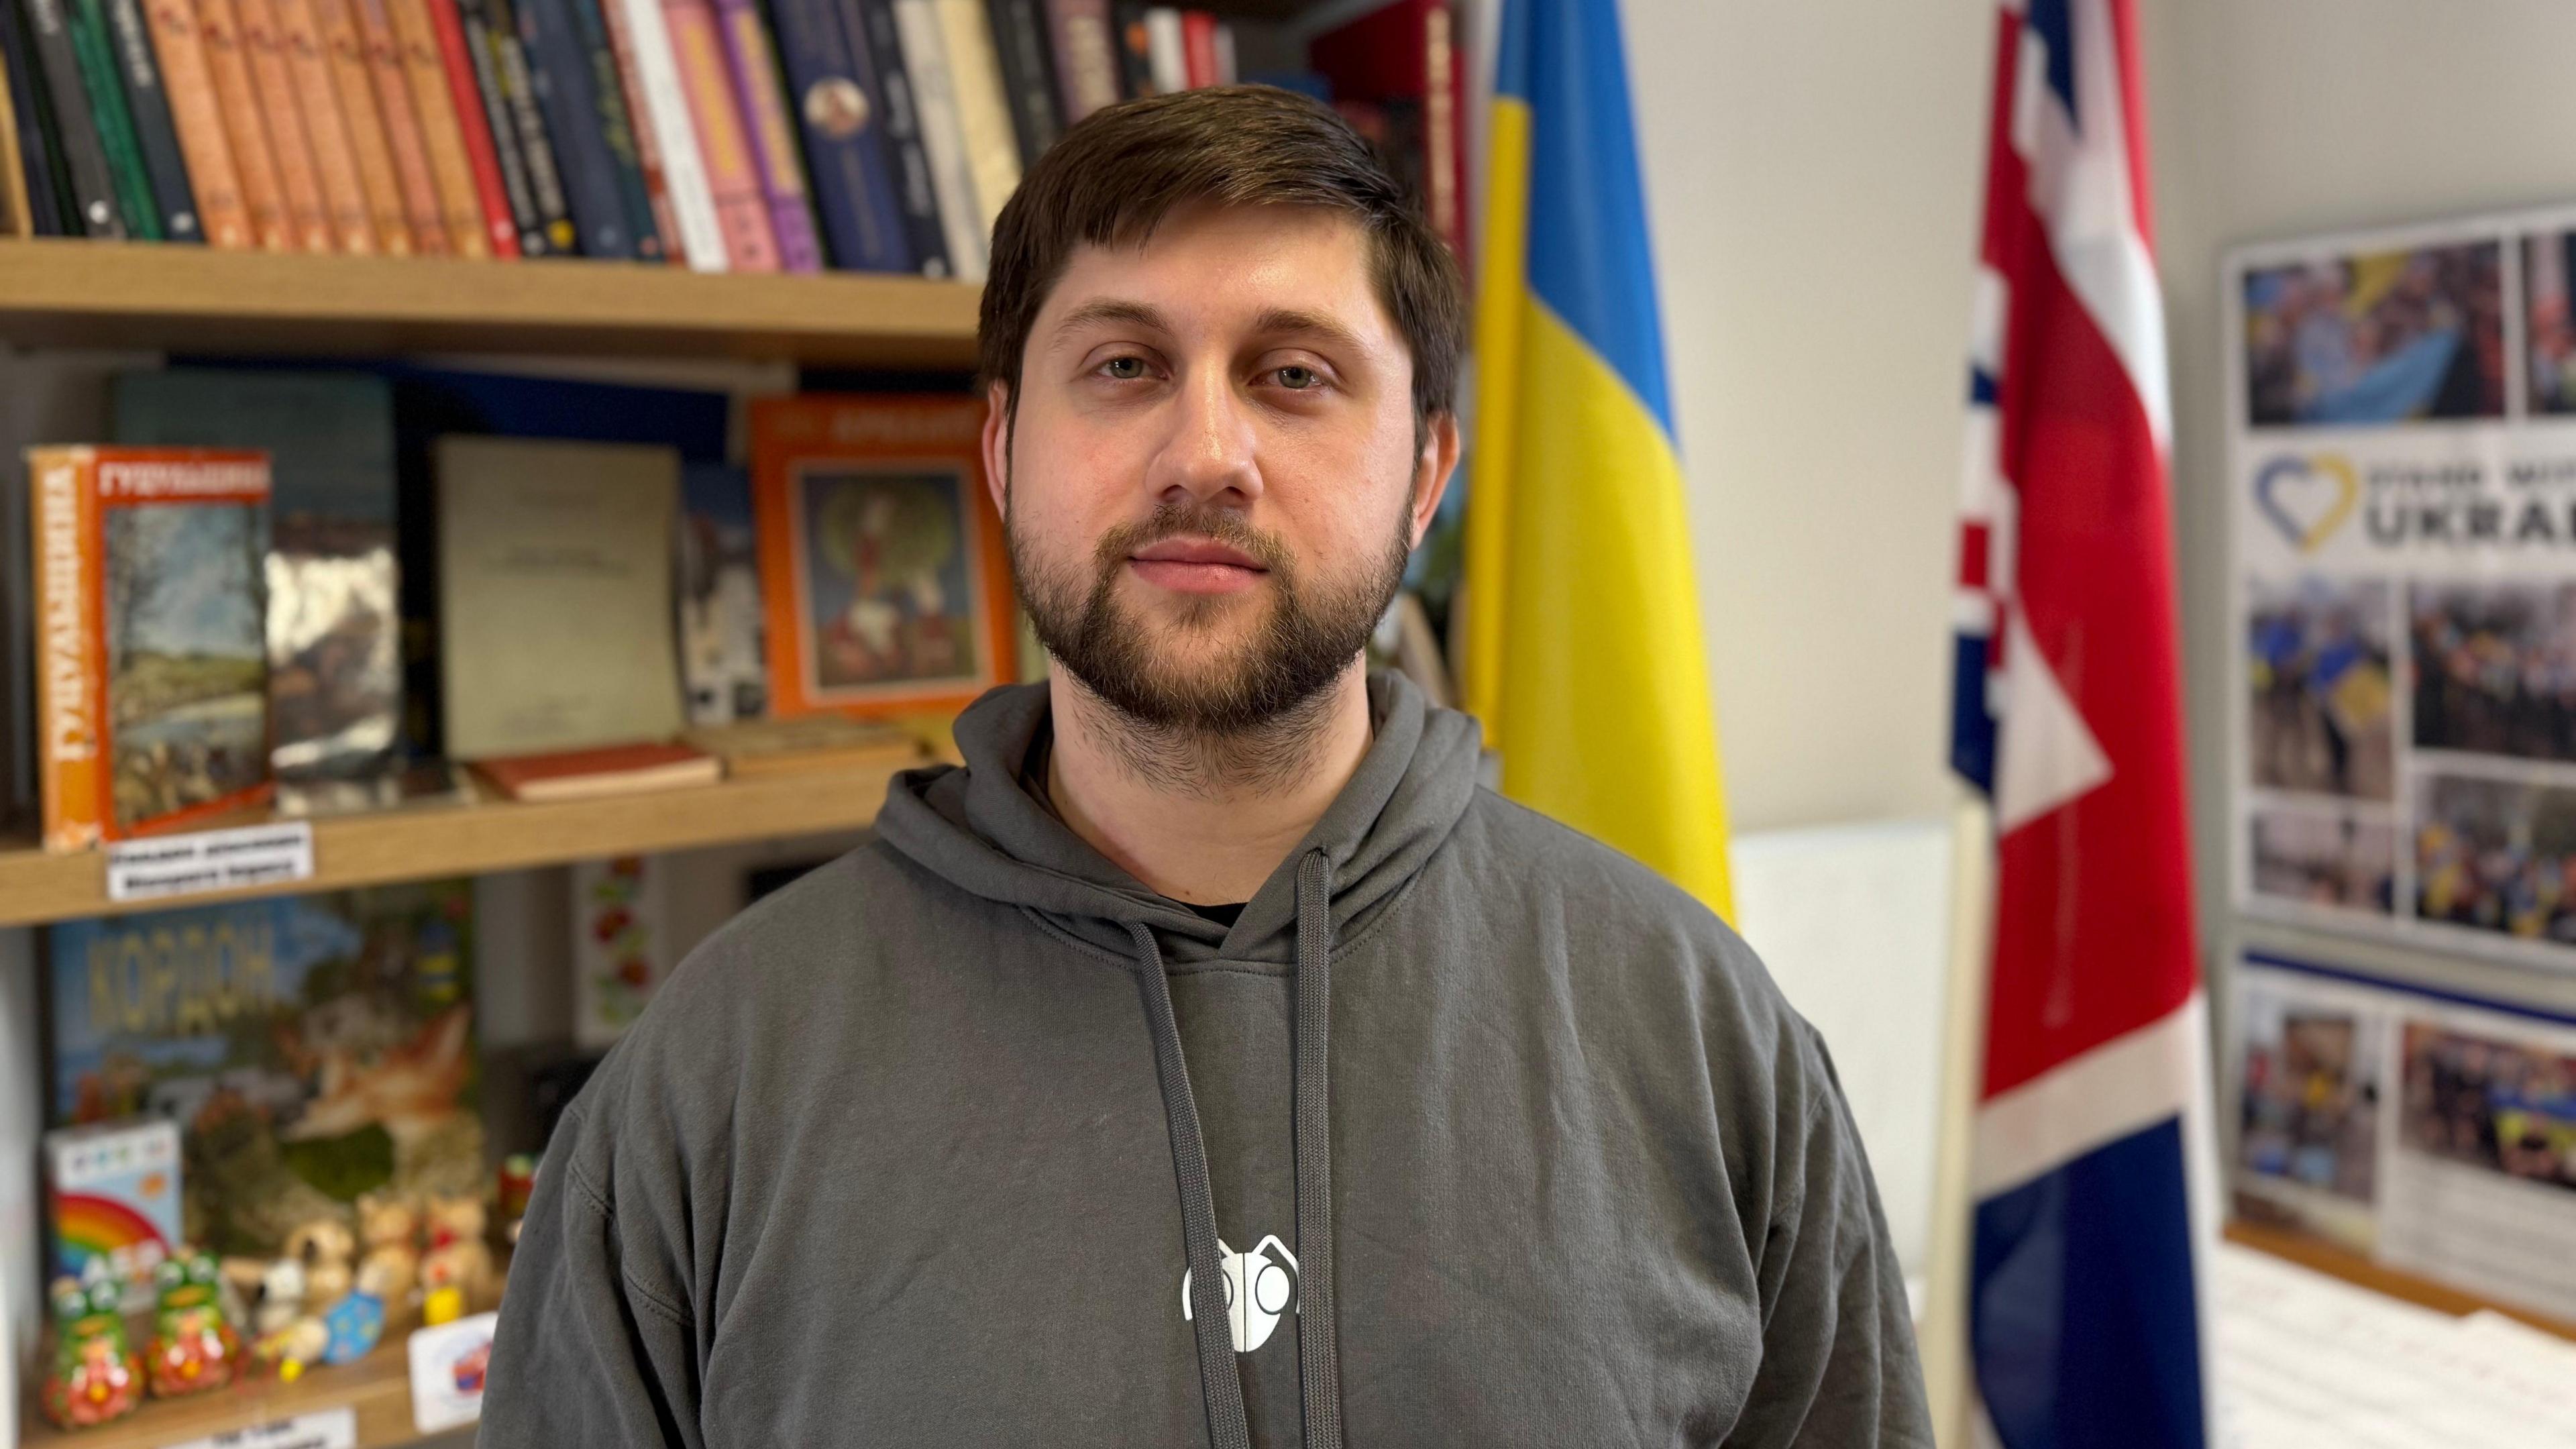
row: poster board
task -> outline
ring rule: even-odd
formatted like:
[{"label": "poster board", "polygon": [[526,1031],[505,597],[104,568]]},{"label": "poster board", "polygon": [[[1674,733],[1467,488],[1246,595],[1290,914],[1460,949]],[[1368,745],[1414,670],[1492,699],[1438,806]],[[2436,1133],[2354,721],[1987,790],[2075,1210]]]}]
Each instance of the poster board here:
[{"label": "poster board", "polygon": [[2233,661],[2229,722],[2235,902],[2246,914],[2563,970],[2576,969],[2576,314],[2576,207],[2263,245],[2232,252],[2225,264]]}]

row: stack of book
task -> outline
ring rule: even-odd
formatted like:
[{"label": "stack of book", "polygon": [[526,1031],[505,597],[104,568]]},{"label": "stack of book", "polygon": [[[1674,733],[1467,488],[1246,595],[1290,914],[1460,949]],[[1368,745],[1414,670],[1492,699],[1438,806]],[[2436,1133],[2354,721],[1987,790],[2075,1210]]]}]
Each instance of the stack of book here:
[{"label": "stack of book", "polygon": [[[991,224],[1027,166],[1070,124],[1116,100],[1236,80],[1234,29],[1208,12],[1101,0],[0,0],[0,234],[153,240],[272,251],[508,258],[576,255],[748,272],[851,270],[981,279]],[[1406,167],[1453,243],[1464,240],[1462,84],[1448,0],[1399,0],[1317,41],[1317,70],[1278,78],[1330,93]]]}]

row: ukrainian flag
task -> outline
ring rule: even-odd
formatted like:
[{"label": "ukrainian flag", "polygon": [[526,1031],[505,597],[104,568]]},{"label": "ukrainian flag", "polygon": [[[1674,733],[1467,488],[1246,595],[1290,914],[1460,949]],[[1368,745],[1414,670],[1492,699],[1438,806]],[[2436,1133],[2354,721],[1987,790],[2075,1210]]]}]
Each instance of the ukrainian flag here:
[{"label": "ukrainian flag", "polygon": [[1501,23],[1482,280],[1475,323],[1477,385],[1472,487],[1467,509],[1463,687],[1500,759],[1502,792],[1656,867],[1723,915],[1730,905],[1720,768],[1615,0],[1506,0]]}]

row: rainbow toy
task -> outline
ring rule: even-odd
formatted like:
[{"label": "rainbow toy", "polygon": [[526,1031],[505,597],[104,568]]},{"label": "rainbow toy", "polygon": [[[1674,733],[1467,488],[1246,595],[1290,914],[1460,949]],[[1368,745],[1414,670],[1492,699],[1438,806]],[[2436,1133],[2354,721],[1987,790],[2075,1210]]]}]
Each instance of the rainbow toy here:
[{"label": "rainbow toy", "polygon": [[110,1279],[122,1284],[125,1312],[140,1312],[155,1300],[154,1272],[172,1254],[181,1234],[180,1148],[176,1124],[158,1118],[47,1133],[46,1147],[55,1274],[89,1285]]}]

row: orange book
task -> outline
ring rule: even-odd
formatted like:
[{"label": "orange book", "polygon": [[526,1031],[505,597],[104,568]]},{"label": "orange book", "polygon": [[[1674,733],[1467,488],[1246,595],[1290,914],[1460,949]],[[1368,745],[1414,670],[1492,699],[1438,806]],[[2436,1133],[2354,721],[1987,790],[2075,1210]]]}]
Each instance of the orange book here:
[{"label": "orange book", "polygon": [[773,715],[834,711],[861,717],[885,717],[961,708],[989,687],[1017,678],[1014,611],[1001,525],[986,488],[979,447],[985,405],[974,396],[805,396],[753,399],[750,416],[753,485]]},{"label": "orange book", "polygon": [[425,0],[391,0],[387,8],[414,102],[449,239],[456,254],[469,258],[488,259],[493,251],[439,43]]},{"label": "orange book", "polygon": [[313,0],[274,0],[284,51],[295,80],[328,216],[342,252],[370,256],[380,250],[359,171],[350,127],[338,97]]},{"label": "orange book", "polygon": [[406,257],[414,252],[411,224],[351,0],[311,0],[354,154],[372,228],[384,253]]},{"label": "orange book", "polygon": [[270,487],[268,456],[256,450],[74,446],[30,448],[40,794],[45,848],[63,851],[198,824],[264,801],[270,794],[261,546]]},{"label": "orange book", "polygon": [[244,205],[260,248],[273,252],[291,250],[294,244],[276,161],[243,39],[234,0],[197,0],[196,12],[199,34],[241,188]]},{"label": "orange book", "polygon": [[329,253],[337,248],[322,195],[318,169],[297,100],[293,74],[288,64],[273,0],[234,0],[241,27],[242,48],[248,58],[277,166],[291,232],[302,250]]},{"label": "orange book", "polygon": [[488,759],[473,762],[474,769],[499,791],[516,800],[533,803],[588,798],[715,783],[723,777],[723,762],[718,757],[679,743],[642,743]]},{"label": "orange book", "polygon": [[418,112],[405,71],[400,47],[385,0],[351,0],[352,6],[416,250],[425,255],[451,255],[453,251]]},{"label": "orange book", "polygon": [[246,203],[193,5],[187,0],[146,0],[145,17],[206,243],[222,249],[248,249],[258,243]]}]

